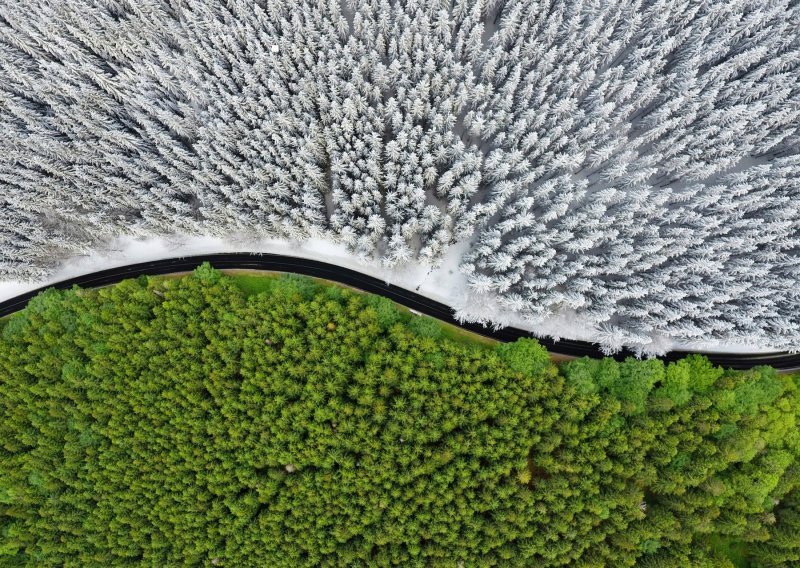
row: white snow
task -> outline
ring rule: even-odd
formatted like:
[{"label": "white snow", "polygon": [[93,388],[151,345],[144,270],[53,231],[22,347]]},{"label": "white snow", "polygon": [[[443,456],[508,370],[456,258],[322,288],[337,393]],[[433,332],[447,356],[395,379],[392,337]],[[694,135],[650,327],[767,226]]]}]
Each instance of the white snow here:
[{"label": "white snow", "polygon": [[[359,259],[349,253],[344,245],[320,238],[297,242],[275,239],[258,239],[247,236],[234,236],[224,239],[208,236],[175,235],[169,238],[156,237],[150,238],[121,237],[116,239],[105,249],[66,261],[47,280],[35,282],[0,281],[0,302],[45,285],[76,276],[110,268],[154,260],[211,253],[256,252],[280,254],[318,260],[353,269],[401,287],[414,291],[453,307],[457,317],[463,321],[489,322],[494,325],[513,326],[533,332],[537,336],[593,341],[596,337],[596,329],[572,310],[567,310],[536,325],[502,307],[496,297],[477,293],[468,289],[466,278],[459,270],[460,259],[469,246],[467,241],[451,246],[438,267],[415,264],[390,269],[381,266],[379,262]],[[773,350],[742,344],[710,342],[680,343],[665,337],[655,337],[650,352],[660,355],[671,349],[733,352],[768,352]]]}]

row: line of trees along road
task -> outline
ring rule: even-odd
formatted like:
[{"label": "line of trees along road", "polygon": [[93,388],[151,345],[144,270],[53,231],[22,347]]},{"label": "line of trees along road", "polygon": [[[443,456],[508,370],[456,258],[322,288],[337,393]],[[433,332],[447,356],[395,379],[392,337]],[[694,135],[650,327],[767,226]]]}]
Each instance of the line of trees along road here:
[{"label": "line of trees along road", "polygon": [[[0,318],[24,308],[29,300],[48,288],[68,289],[73,286],[94,287],[114,284],[124,279],[145,275],[160,275],[193,270],[205,261],[220,269],[249,269],[296,273],[330,280],[384,296],[407,307],[476,333],[506,342],[533,336],[529,331],[511,327],[496,328],[458,319],[450,306],[354,270],[316,260],[266,253],[241,252],[237,253],[218,253],[163,259],[108,269],[63,280],[0,302]],[[747,369],[760,365],[768,365],[783,371],[800,370],[800,355],[788,352],[744,353],[712,352],[705,355],[714,363],[726,368]],[[536,339],[551,352],[562,355],[601,357],[605,354],[598,344],[581,340],[561,339],[557,341],[546,337]],[[682,359],[693,352],[675,350],[659,358],[667,362]],[[613,354],[614,358],[621,361],[636,353],[627,349],[621,349]]]},{"label": "line of trees along road", "polygon": [[143,277],[98,290],[49,291],[4,323],[0,335],[0,566],[127,566],[143,565],[284,566],[570,566],[731,567],[715,542],[741,542],[757,566],[791,566],[800,560],[797,544],[800,459],[798,378],[763,366],[745,372],[725,371],[698,355],[668,364],[655,360],[579,359],[556,367],[536,341],[526,339],[489,348],[456,343],[440,337],[441,327],[397,310],[390,301],[293,276],[272,279],[265,292],[246,296],[231,279],[205,265],[185,278],[159,280]]}]

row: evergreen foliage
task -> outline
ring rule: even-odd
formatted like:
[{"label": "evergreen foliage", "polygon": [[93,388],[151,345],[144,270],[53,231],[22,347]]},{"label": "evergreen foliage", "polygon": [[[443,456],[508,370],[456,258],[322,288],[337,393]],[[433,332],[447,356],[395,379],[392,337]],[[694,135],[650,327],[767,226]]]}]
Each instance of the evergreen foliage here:
[{"label": "evergreen foliage", "polygon": [[534,323],[574,310],[609,351],[624,346],[658,352],[658,339],[739,341],[782,349],[800,349],[800,297],[796,292],[800,251],[800,5],[794,0],[105,0],[3,0],[0,13],[0,275],[7,278],[40,277],[60,259],[88,250],[118,234],[241,234],[298,239],[319,236],[346,244],[354,253],[391,267],[409,262],[438,263],[454,243],[469,243],[461,263],[474,295],[489,294],[505,309]]},{"label": "evergreen foliage", "polygon": [[750,554],[755,564],[765,568],[778,567],[782,568],[800,565],[800,491],[796,487],[774,510],[775,522],[770,531],[769,539],[752,547]]},{"label": "evergreen foliage", "polygon": [[409,319],[381,300],[296,277],[272,278],[268,291],[247,296],[226,277],[206,265],[187,277],[165,280],[132,279],[101,290],[46,291],[6,322],[0,335],[0,566],[63,566],[206,565],[217,566],[578,566],[716,567],[730,565],[709,542],[718,536],[750,543],[752,557],[765,566],[791,566],[797,559],[797,496],[800,489],[799,401],[796,382],[765,367],[746,372],[722,371],[698,356],[664,366],[660,361],[574,360],[557,369],[534,340],[523,340],[491,351],[415,333]]}]

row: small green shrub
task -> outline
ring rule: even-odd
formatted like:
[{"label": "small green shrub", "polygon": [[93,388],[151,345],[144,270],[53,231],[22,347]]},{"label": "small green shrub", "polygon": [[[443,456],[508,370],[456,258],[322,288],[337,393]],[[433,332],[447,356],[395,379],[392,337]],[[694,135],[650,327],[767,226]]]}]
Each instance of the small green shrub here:
[{"label": "small green shrub", "polygon": [[366,298],[366,304],[375,310],[378,323],[382,329],[388,329],[400,320],[400,314],[394,302],[382,296],[374,295],[368,295]]},{"label": "small green shrub", "polygon": [[537,341],[527,338],[523,338],[511,343],[497,344],[496,351],[507,365],[516,371],[532,376],[542,372],[546,368],[552,365],[549,354],[545,348],[540,345]]},{"label": "small green shrub", "polygon": [[437,339],[442,336],[443,332],[441,324],[437,321],[431,318],[423,316],[412,316],[408,322],[408,327],[419,336],[428,338]]}]

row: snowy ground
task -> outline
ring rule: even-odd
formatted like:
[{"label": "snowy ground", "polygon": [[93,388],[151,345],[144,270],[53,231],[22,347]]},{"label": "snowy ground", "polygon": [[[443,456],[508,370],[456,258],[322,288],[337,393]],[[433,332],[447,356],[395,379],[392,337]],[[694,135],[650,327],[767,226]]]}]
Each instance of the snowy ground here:
[{"label": "snowy ground", "polygon": [[[205,236],[179,236],[168,239],[160,238],[138,239],[126,236],[117,239],[105,250],[67,261],[47,280],[35,282],[0,281],[0,301],[60,280],[105,269],[152,260],[209,253],[236,252],[260,252],[282,254],[318,260],[350,268],[424,295],[453,307],[459,317],[465,320],[491,321],[496,324],[510,325],[531,331],[537,335],[591,341],[594,337],[593,327],[574,313],[565,312],[540,324],[532,325],[520,317],[499,308],[493,297],[479,296],[467,289],[466,277],[459,272],[459,261],[469,243],[464,243],[451,247],[440,266],[432,270],[429,266],[410,265],[397,269],[387,269],[376,263],[361,261],[349,253],[344,246],[321,239],[310,239],[301,243],[272,239],[254,239],[247,237],[223,239]],[[738,344],[722,344],[710,342],[679,343],[667,338],[655,338],[653,352],[660,353],[673,349],[737,352],[767,352],[773,350]]]}]

